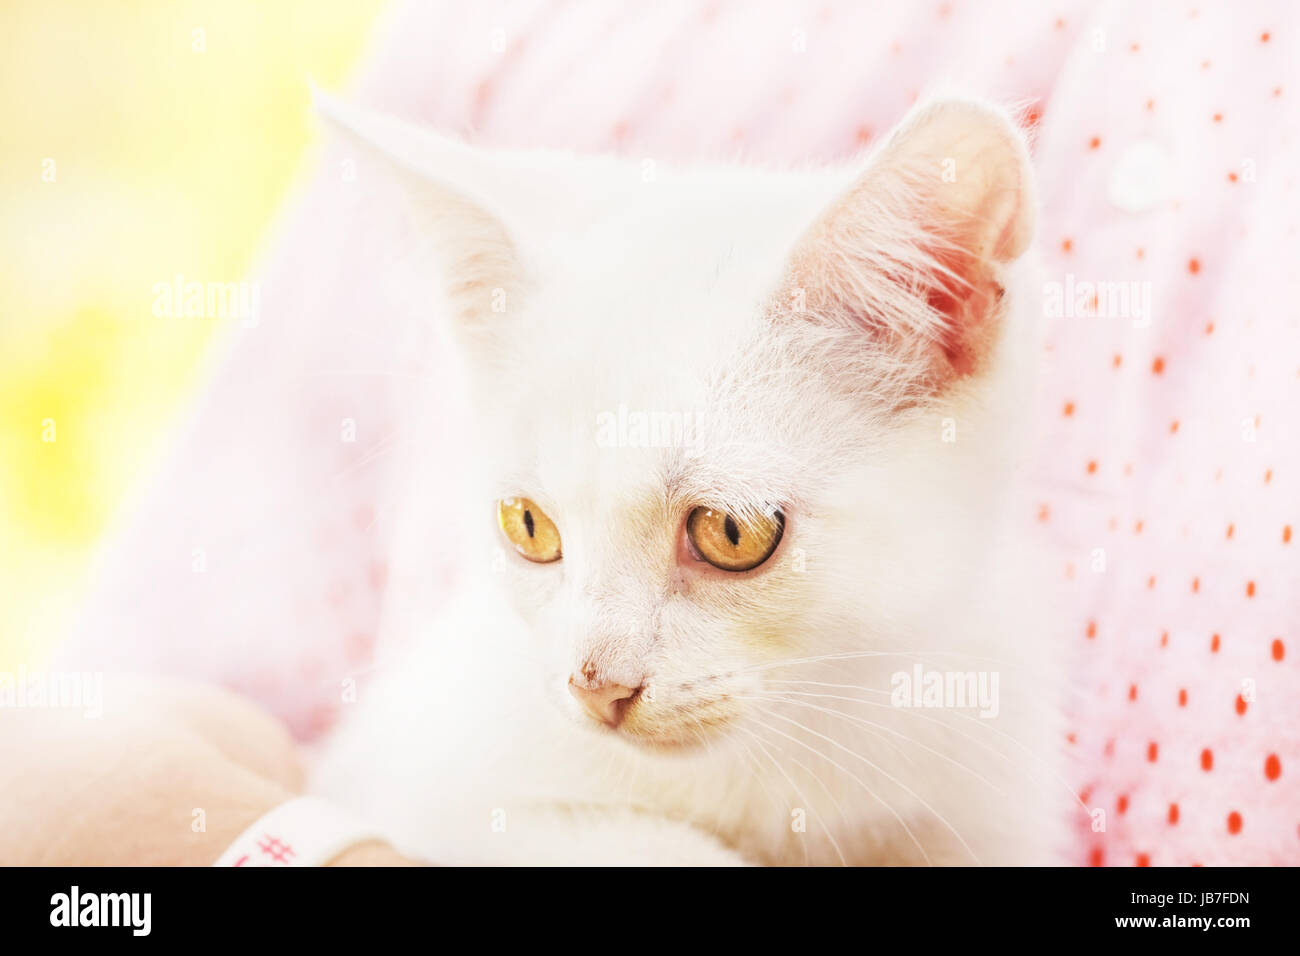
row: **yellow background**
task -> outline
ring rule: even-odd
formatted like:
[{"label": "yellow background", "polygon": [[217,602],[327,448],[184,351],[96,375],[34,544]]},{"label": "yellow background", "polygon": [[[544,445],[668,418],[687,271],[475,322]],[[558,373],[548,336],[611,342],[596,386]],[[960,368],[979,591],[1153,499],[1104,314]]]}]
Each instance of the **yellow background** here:
[{"label": "yellow background", "polygon": [[338,89],[363,50],[382,4],[355,0],[139,0],[125,3],[6,0],[0,16],[0,422],[0,671],[38,664],[74,611],[90,552],[129,484],[154,453],[219,326],[213,319],[150,321],[154,286],[179,274],[216,281],[239,281],[249,267],[314,134],[309,112],[308,79]]}]

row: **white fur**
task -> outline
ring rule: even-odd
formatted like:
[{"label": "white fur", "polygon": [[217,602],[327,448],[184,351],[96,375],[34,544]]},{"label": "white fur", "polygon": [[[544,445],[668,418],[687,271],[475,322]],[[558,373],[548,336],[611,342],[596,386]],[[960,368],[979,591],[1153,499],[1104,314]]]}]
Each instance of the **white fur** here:
[{"label": "white fur", "polygon": [[[411,263],[443,274],[448,317],[463,357],[471,447],[421,449],[408,464],[395,577],[415,578],[440,540],[461,542],[466,585],[435,619],[406,603],[387,623],[410,647],[382,665],[317,763],[314,787],[365,812],[411,854],[442,863],[1028,863],[1054,860],[1068,792],[1057,774],[1058,725],[1054,641],[1029,607],[1038,590],[1005,507],[1035,289],[1024,257],[1034,203],[1023,142],[1000,112],[974,103],[923,106],[875,156],[841,168],[780,172],[735,168],[659,170],[646,182],[639,162],[561,154],[479,150],[326,100],[321,108],[402,180],[429,247]],[[920,293],[926,281],[954,281],[932,249],[974,248],[1006,291],[979,371],[934,384],[935,343],[951,330]],[[699,504],[747,514],[776,504],[787,516],[786,534],[771,560],[752,572],[728,575],[682,556],[683,520]],[[920,662],[930,669],[999,672],[999,716],[889,706],[890,676]],[[494,500],[518,494],[533,498],[560,528],[563,560],[539,566],[514,555],[495,526]],[[599,415],[627,410],[692,414],[701,431],[677,448],[605,447],[596,440]],[[568,675],[587,666],[614,682],[652,688],[629,713],[630,733],[594,725],[568,695]],[[428,476],[450,466],[458,470],[457,500],[428,500]],[[802,311],[784,300],[800,274],[817,287]],[[941,178],[941,159],[956,158],[957,182]]]}]

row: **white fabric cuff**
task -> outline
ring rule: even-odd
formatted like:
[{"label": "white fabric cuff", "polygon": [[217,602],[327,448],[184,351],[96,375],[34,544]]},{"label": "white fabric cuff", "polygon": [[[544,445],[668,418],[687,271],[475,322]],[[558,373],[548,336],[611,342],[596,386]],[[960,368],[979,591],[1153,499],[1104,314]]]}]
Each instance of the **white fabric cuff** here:
[{"label": "white fabric cuff", "polygon": [[213,865],[217,867],[271,867],[290,866],[305,867],[322,866],[352,846],[382,838],[376,830],[317,797],[304,796],[292,799],[272,809],[241,834]]}]

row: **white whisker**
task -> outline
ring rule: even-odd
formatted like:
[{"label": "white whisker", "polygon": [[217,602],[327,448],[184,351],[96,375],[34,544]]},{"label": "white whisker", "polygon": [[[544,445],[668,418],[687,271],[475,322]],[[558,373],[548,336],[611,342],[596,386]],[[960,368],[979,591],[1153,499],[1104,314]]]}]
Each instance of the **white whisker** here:
[{"label": "white whisker", "polygon": [[[1084,812],[1090,815],[1092,810],[1068,781],[1039,755],[1030,750],[1022,741],[998,727],[993,722],[955,711],[947,711],[958,718],[1005,739],[1018,748],[1050,775],[1053,780],[1068,793]],[[1012,760],[1011,756],[967,734],[963,734],[951,725],[913,709],[898,709],[903,713],[915,718],[936,723],[985,748],[1005,760]],[[858,690],[868,693],[889,693],[855,685],[839,684],[814,681],[778,680],[769,679],[768,683],[795,683],[835,688]],[[823,696],[852,701],[870,706],[885,707],[889,705],[852,698],[840,698],[833,695],[818,695],[784,689],[781,693],[796,694],[819,697]]]},{"label": "white whisker", "polygon": [[[762,751],[786,780],[804,805],[812,812],[813,806],[793,780],[768,749],[766,743],[755,733],[745,728],[739,728],[757,739]],[[848,866],[840,847],[833,834],[832,830],[821,817],[821,813],[817,813],[817,820],[834,848],[842,866]],[[806,841],[801,840],[805,865],[809,863]]]},{"label": "white whisker", "polygon": [[915,799],[933,815],[944,827],[948,829],[976,863],[980,865],[979,859],[963,838],[944,817],[917,793],[867,758],[829,737],[805,725],[794,719],[769,710],[768,713],[777,718],[788,722],[824,740],[854,757],[862,761],[899,787]]},{"label": "white whisker", "polygon": [[776,700],[796,706],[802,706],[870,727],[875,727],[897,736],[911,744],[944,760],[975,777],[1000,796],[1007,797],[1005,791],[974,770],[952,757],[893,729],[841,711],[807,702],[791,700],[786,697],[770,697],[766,699]]},{"label": "white whisker", "polygon": [[788,739],[831,764],[859,784],[894,817],[921,854],[927,865],[933,865],[928,854],[909,826],[891,805],[877,794],[871,787],[855,774],[829,756],[806,743],[778,729],[751,718],[757,725]]}]

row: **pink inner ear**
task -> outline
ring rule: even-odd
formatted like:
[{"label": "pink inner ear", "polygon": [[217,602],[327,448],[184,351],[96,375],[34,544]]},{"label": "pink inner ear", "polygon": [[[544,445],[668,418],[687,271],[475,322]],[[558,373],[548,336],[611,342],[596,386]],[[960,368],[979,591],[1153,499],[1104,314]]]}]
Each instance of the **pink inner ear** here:
[{"label": "pink inner ear", "polygon": [[1018,186],[1015,191],[990,196],[986,213],[993,222],[1006,222],[991,249],[990,256],[995,262],[1010,262],[1020,256],[1028,246],[1032,237],[1032,219],[1025,216],[1022,207],[1024,198]]},{"label": "pink inner ear", "polygon": [[[842,197],[823,214],[802,238],[792,258],[786,292],[805,290],[809,314],[843,325],[870,339],[871,347],[889,354],[902,403],[944,390],[954,379],[980,374],[990,362],[998,340],[1002,297],[998,267],[1020,256],[1032,236],[1032,204],[1023,152],[1014,133],[1002,118],[962,103],[926,111],[918,124],[910,125]],[[958,156],[964,177],[940,181],[935,172],[947,156]]]},{"label": "pink inner ear", "polygon": [[[956,379],[980,373],[990,357],[997,340],[999,308],[1003,294],[993,263],[969,250],[968,237],[952,235],[947,240],[919,241],[911,248],[923,254],[894,260],[847,254],[837,248],[838,235],[824,222],[814,229],[794,260],[783,292],[776,298],[783,308],[799,289],[805,293],[808,313],[817,317],[837,317],[857,334],[869,339],[914,367],[914,378],[902,401],[940,392]],[[882,242],[869,235],[855,237],[865,246]],[[872,278],[866,283],[856,269]]]},{"label": "pink inner ear", "polygon": [[994,278],[988,263],[977,256],[961,250],[950,248],[932,253],[934,260],[947,272],[937,274],[927,296],[927,304],[944,318],[944,327],[937,341],[937,348],[947,369],[947,374],[940,368],[938,377],[941,385],[953,377],[962,377],[976,373],[983,367],[995,344],[997,336],[995,313],[1005,291]]}]

